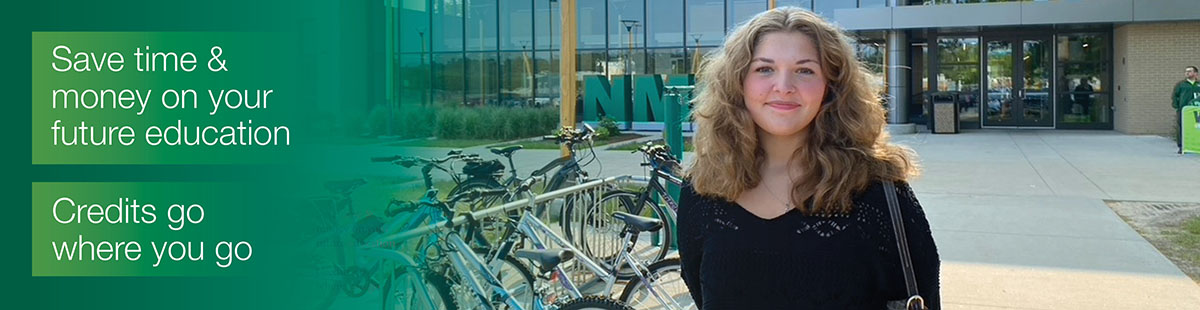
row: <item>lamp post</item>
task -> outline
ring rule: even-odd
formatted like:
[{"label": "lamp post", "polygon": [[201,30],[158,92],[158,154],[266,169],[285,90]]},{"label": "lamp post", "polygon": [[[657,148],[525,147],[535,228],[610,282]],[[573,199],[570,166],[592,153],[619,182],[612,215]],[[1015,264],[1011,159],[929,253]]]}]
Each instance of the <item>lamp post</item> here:
[{"label": "lamp post", "polygon": [[639,26],[640,22],[636,20],[621,20],[620,22],[623,24],[627,31],[629,36],[627,60],[626,59],[625,72],[627,74],[632,74],[632,67],[631,63],[632,59],[633,47],[634,43],[632,30]]}]

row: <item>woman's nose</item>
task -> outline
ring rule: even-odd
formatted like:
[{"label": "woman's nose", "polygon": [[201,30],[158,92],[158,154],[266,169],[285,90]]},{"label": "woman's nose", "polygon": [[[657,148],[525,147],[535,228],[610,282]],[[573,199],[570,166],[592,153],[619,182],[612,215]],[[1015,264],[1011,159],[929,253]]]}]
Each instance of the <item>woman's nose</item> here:
[{"label": "woman's nose", "polygon": [[785,75],[781,75],[773,80],[774,87],[776,91],[787,94],[794,93],[796,89],[793,81],[790,76]]}]

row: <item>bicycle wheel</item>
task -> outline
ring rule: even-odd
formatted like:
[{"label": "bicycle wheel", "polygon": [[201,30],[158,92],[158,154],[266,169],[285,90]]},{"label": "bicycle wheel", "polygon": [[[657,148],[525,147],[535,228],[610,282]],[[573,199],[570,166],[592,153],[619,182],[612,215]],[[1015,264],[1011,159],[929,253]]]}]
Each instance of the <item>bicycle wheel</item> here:
[{"label": "bicycle wheel", "polygon": [[[519,216],[519,210],[512,210],[506,213],[496,213],[495,215],[479,219],[482,223],[480,232],[484,237],[487,244],[492,245],[498,244],[501,240],[505,225],[505,217],[512,217]],[[487,179],[473,178],[465,181],[453,189],[449,194],[451,196],[462,192],[466,192],[477,189],[502,189],[505,187],[493,179]],[[481,200],[467,201],[461,201],[460,204],[470,206],[470,211],[476,211],[499,205],[505,202],[498,197],[488,197]]]},{"label": "bicycle wheel", "polygon": [[[416,276],[401,268],[397,268],[392,277],[386,280],[381,290],[383,310],[455,310],[459,309],[455,301],[450,284],[444,276],[434,273],[426,273],[420,276]],[[428,294],[423,294],[421,288],[415,285],[423,285]]]},{"label": "bicycle wheel", "polygon": [[[640,193],[624,190],[615,190],[605,193],[597,203],[583,206],[571,205],[564,213],[564,226],[568,232],[568,238],[587,255],[610,266],[618,262],[619,254],[626,246],[621,244],[620,233],[625,229],[625,225],[612,217],[613,213],[620,211],[646,217],[666,219],[671,215],[662,207],[647,200],[640,208],[634,208]],[[645,233],[630,238],[633,246],[630,254],[641,263],[648,264],[663,259],[670,250],[674,240],[672,221],[663,220],[663,229],[657,232]],[[620,268],[617,273],[618,278],[627,279],[633,276],[632,269]]]},{"label": "bicycle wheel", "polygon": [[635,309],[619,301],[609,298],[601,296],[584,296],[584,297],[572,300],[563,304],[557,309],[562,310],[631,310]]},{"label": "bicycle wheel", "polygon": [[[535,280],[533,275],[525,264],[519,261],[516,257],[510,256],[506,256],[499,268],[492,271],[500,282],[502,287],[525,309],[532,309],[535,296]],[[481,278],[477,280],[481,283],[487,283]],[[478,253],[483,257],[489,253]],[[499,307],[499,309],[506,309],[509,307]]]},{"label": "bicycle wheel", "polygon": [[627,284],[621,296],[621,301],[637,309],[652,309],[667,308],[659,300],[652,295],[648,288],[652,286],[662,293],[666,293],[664,297],[672,300],[684,309],[693,309],[697,308],[688,289],[681,276],[681,267],[679,258],[671,258],[656,262],[647,267],[646,282],[637,277]]}]

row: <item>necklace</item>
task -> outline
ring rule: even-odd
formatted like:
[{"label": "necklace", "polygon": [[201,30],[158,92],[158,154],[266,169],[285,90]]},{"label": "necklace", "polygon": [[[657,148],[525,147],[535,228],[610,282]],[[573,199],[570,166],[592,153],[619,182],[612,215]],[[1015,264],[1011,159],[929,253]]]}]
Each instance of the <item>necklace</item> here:
[{"label": "necklace", "polygon": [[782,199],[777,195],[774,192],[767,184],[763,184],[763,185],[771,196],[778,201],[784,204],[785,208],[785,210],[789,211],[793,209],[794,209],[794,205],[790,202],[790,199],[786,200]]}]

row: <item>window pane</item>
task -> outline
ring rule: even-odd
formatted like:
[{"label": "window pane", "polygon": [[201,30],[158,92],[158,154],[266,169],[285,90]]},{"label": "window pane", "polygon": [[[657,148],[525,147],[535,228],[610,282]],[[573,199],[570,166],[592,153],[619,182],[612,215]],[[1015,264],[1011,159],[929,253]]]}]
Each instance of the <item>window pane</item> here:
[{"label": "window pane", "polygon": [[434,0],[433,29],[433,51],[461,51],[463,47],[462,42],[463,37],[462,28],[463,19],[462,10],[463,9],[462,0]]},{"label": "window pane", "polygon": [[536,94],[535,101],[543,105],[556,103],[561,93],[559,79],[560,81],[559,72],[560,59],[556,53],[548,52],[538,52],[535,63],[536,71]]},{"label": "window pane", "polygon": [[858,7],[862,8],[881,7],[886,7],[889,1],[887,0],[858,0]]},{"label": "window pane", "polygon": [[712,52],[713,48],[689,48],[688,51],[688,56],[689,58],[687,66],[688,66],[688,72],[693,74],[697,74],[702,61],[708,52]]},{"label": "window pane", "polygon": [[1057,36],[1056,46],[1058,53],[1057,69],[1058,107],[1057,112],[1060,124],[1071,126],[1104,126],[1111,123],[1111,86],[1105,84],[1111,79],[1111,63],[1108,51],[1110,47],[1105,35],[1100,34],[1066,34]]},{"label": "window pane", "polygon": [[653,12],[647,15],[647,33],[649,34],[648,43],[649,47],[666,46],[676,47],[684,45],[683,22],[683,0],[656,0],[646,2],[648,12]]},{"label": "window pane", "polygon": [[420,52],[428,50],[429,26],[429,12],[425,5],[425,0],[405,0],[399,9],[399,16],[400,20],[397,27],[397,31],[399,38],[400,52]]},{"label": "window pane", "polygon": [[515,50],[532,49],[533,14],[532,3],[528,0],[514,0],[510,1],[500,1],[500,19],[501,49],[510,50]]},{"label": "window pane", "polygon": [[535,33],[537,37],[536,49],[548,49],[557,49],[561,40],[561,22],[560,7],[557,1],[543,0],[535,0],[534,4],[536,9],[533,23],[535,26]]},{"label": "window pane", "polygon": [[946,91],[957,92],[958,98],[960,122],[978,123],[980,119],[980,97],[981,89],[980,78],[979,37],[943,37],[938,39],[937,48],[939,62],[937,81],[938,91]]},{"label": "window pane", "polygon": [[398,81],[400,92],[399,96],[401,104],[407,104],[420,105],[426,103],[428,96],[427,92],[429,87],[429,68],[427,61],[426,55],[416,54],[406,54],[400,55],[397,67]]},{"label": "window pane", "polygon": [[[582,100],[584,90],[583,81],[585,76],[590,75],[608,76],[606,70],[609,65],[607,61],[607,52],[594,50],[587,51],[579,51],[577,58],[577,70],[576,81],[577,97],[574,101],[578,101]],[[568,101],[566,98],[564,101]]]},{"label": "window pane", "polygon": [[497,47],[497,5],[496,0],[468,0],[466,15],[466,28],[467,37],[466,44],[467,50],[495,50]]},{"label": "window pane", "polygon": [[649,53],[650,66],[652,70],[646,73],[653,74],[686,74],[689,60],[685,55],[683,49],[652,49]]},{"label": "window pane", "polygon": [[743,22],[748,20],[755,15],[768,9],[768,5],[767,1],[761,0],[729,0],[729,28],[731,29],[736,27]]},{"label": "window pane", "polygon": [[792,6],[798,7],[810,10],[812,10],[812,0],[777,0],[776,3],[777,7]]},{"label": "window pane", "polygon": [[465,64],[461,53],[441,53],[439,54],[434,54],[432,59],[433,81],[431,93],[431,102],[441,104],[457,105],[463,103],[464,78],[463,71]]},{"label": "window pane", "polygon": [[644,74],[646,69],[645,62],[645,49],[611,49],[609,55],[609,75],[636,74]]},{"label": "window pane", "polygon": [[476,105],[480,104],[489,105],[494,105],[497,103],[498,83],[498,63],[496,53],[486,52],[481,53],[468,53],[466,58],[467,64],[465,99],[466,105]]},{"label": "window pane", "polygon": [[499,103],[504,106],[526,106],[533,95],[533,62],[531,54],[523,52],[508,52],[500,54],[500,80]]},{"label": "window pane", "polygon": [[724,2],[721,0],[689,0],[687,3],[687,27],[689,43],[694,44],[694,40],[698,37],[701,45],[718,45],[722,43],[724,34]]},{"label": "window pane", "polygon": [[645,18],[643,11],[643,2],[640,0],[610,0],[609,5],[609,18],[608,22],[609,36],[610,40],[609,45],[612,48],[640,47],[644,46],[643,41]]},{"label": "window pane", "polygon": [[814,12],[826,18],[835,18],[835,10],[840,9],[856,8],[857,4],[856,1],[834,0],[814,0]]},{"label": "window pane", "polygon": [[972,63],[979,64],[979,38],[938,38],[938,50],[940,62],[944,64],[959,63]]},{"label": "window pane", "polygon": [[606,9],[604,1],[584,1],[576,3],[576,23],[578,35],[577,40],[577,48],[606,48],[605,13]]}]

